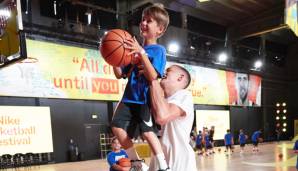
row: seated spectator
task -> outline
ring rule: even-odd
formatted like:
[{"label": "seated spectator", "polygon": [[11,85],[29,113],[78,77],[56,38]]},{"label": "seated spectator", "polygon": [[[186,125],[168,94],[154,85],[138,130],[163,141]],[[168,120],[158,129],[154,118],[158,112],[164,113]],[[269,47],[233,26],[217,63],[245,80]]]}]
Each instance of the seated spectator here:
[{"label": "seated spectator", "polygon": [[121,166],[116,162],[122,158],[128,158],[128,156],[125,150],[121,149],[121,145],[116,137],[113,137],[111,141],[112,150],[109,154],[108,152],[107,160],[110,166],[110,171],[129,171],[130,169],[130,167],[125,167]]}]

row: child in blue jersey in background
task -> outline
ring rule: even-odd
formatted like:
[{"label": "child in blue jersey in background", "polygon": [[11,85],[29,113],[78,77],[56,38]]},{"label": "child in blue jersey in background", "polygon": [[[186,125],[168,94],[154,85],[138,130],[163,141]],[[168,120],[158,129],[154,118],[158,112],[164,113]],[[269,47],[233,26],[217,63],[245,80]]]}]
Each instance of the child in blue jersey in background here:
[{"label": "child in blue jersey in background", "polygon": [[[297,154],[298,154],[298,141],[297,139],[294,145],[294,148],[293,149],[295,154]],[[297,155],[296,168],[297,171],[298,171],[298,155]]]},{"label": "child in blue jersey in background", "polygon": [[129,171],[130,169],[130,167],[123,167],[117,164],[117,161],[121,159],[122,158],[128,158],[128,156],[125,151],[121,149],[121,146],[117,138],[115,136],[111,141],[112,152],[108,153],[107,158],[107,160],[110,166],[110,171]]},{"label": "child in blue jersey in background", "polygon": [[259,151],[258,147],[259,139],[261,134],[261,130],[258,130],[254,132],[251,138],[253,146],[253,153],[255,153]]},{"label": "child in blue jersey in background", "polygon": [[240,129],[239,138],[238,139],[240,147],[240,153],[243,153],[244,152],[244,148],[246,143],[246,136],[243,131],[244,130]]},{"label": "child in blue jersey in background", "polygon": [[212,147],[212,144],[211,144],[209,132],[207,128],[205,128],[204,140],[205,144],[205,155],[207,156],[213,153],[211,151]]},{"label": "child in blue jersey in background", "polygon": [[229,149],[231,153],[232,151],[233,153],[232,146],[234,143],[232,134],[231,134],[229,129],[228,128],[227,132],[224,137],[224,142],[226,147],[226,151],[225,151],[228,156],[229,153]]},{"label": "child in blue jersey in background", "polygon": [[202,149],[202,139],[203,141],[202,133],[200,130],[199,133],[196,138],[196,148],[198,151],[198,155],[202,155],[203,154]]},{"label": "child in blue jersey in background", "polygon": [[[111,124],[113,132],[118,138],[121,144],[126,151],[130,159],[134,160],[139,159],[139,157],[134,148],[131,139],[132,138],[141,134],[150,146],[152,151],[158,162],[161,170],[169,170],[159,141],[156,134],[158,130],[153,118],[150,113],[150,109],[149,86],[147,82],[163,77],[166,63],[166,52],[165,48],[157,43],[157,39],[163,35],[167,28],[169,21],[169,16],[167,12],[163,7],[162,4],[153,4],[153,5],[144,9],[142,16],[142,20],[139,26],[141,35],[143,38],[143,47],[139,45],[136,39],[130,40],[125,40],[125,48],[132,51],[127,55],[134,55],[137,60],[133,60],[132,64],[122,68],[118,67],[113,67],[115,76],[119,79],[128,77],[128,81],[122,98],[116,108]],[[133,163],[136,164],[140,167],[140,163]],[[141,164],[144,169],[144,163],[141,163]]]}]

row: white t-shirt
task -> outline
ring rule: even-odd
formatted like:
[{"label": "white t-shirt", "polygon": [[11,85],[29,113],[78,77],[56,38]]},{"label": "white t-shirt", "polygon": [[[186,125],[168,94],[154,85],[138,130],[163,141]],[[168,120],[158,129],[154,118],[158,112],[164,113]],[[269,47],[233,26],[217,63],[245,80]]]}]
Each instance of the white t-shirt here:
[{"label": "white t-shirt", "polygon": [[[194,113],[193,102],[191,93],[187,90],[180,90],[171,96],[167,98],[168,103],[171,103],[176,105],[186,112],[186,116],[180,117],[174,120],[169,122],[162,127],[161,136],[160,140],[163,150],[166,159],[171,170],[172,171],[197,171],[195,155],[194,151],[190,144],[190,134],[192,127],[194,119]],[[155,171],[159,169],[158,162],[155,157],[151,157],[150,171]]]}]

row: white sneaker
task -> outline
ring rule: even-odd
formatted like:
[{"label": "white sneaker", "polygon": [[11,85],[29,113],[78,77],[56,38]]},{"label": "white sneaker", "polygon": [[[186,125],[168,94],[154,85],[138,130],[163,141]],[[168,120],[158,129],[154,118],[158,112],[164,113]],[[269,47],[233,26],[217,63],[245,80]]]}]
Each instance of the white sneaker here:
[{"label": "white sneaker", "polygon": [[147,165],[143,162],[141,163],[142,167],[142,171],[148,171],[149,170],[149,166]]}]

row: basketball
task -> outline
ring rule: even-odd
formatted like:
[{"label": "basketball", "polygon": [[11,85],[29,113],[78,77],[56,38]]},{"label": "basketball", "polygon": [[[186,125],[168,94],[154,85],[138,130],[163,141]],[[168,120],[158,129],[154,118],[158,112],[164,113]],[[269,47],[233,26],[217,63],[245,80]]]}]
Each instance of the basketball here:
[{"label": "basketball", "polygon": [[283,157],[283,154],[279,154],[278,157],[281,158]]},{"label": "basketball", "polygon": [[118,164],[123,167],[131,167],[131,163],[130,159],[126,158],[122,158],[118,160]]},{"label": "basketball", "polygon": [[129,49],[125,49],[123,45],[124,45],[124,40],[127,39],[132,39],[132,37],[127,31],[119,29],[115,29],[108,31],[108,32],[102,39],[100,45],[100,50],[101,54],[106,62],[111,65],[116,67],[125,66],[131,63],[131,62],[133,55],[127,56],[127,55],[130,51]]}]

